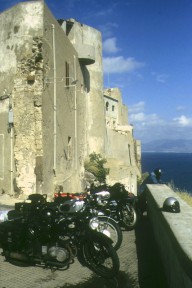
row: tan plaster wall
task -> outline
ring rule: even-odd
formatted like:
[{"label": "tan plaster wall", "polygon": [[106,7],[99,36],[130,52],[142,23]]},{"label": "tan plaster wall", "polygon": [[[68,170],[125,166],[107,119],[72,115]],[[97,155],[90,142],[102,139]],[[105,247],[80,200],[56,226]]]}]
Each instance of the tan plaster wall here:
[{"label": "tan plaster wall", "polygon": [[[48,79],[44,86],[43,101],[43,139],[44,155],[46,155],[43,160],[44,174],[44,192],[51,193],[57,184],[61,184],[66,192],[82,191],[82,177],[84,160],[85,132],[85,93],[84,82],[80,65],[78,59],[77,53],[62,29],[49,10],[45,6],[44,47],[44,54],[45,70],[44,79]],[[66,87],[66,81],[65,64],[66,60],[69,65],[69,78],[69,85],[74,80],[78,80],[75,86]],[[56,147],[54,147],[54,88],[56,92]],[[55,34],[56,76],[56,81],[54,85],[54,78],[53,32]],[[56,171],[53,171],[54,165],[54,149],[56,152]],[[70,158],[68,146],[69,136],[71,139]],[[54,31],[52,30],[54,24]]]},{"label": "tan plaster wall", "polygon": [[[83,73],[85,86],[87,91],[86,100],[86,121],[87,143],[87,155],[93,152],[104,154],[105,134],[105,124],[103,90],[103,78],[102,55],[102,44],[101,33],[97,30],[93,28],[80,23],[72,19],[73,25],[68,36],[72,44],[76,45],[78,50],[78,45],[75,44],[79,42],[83,45],[88,45],[95,48],[95,63],[90,65],[85,66],[83,62],[81,64],[81,68]],[[62,27],[65,31],[65,22]]]}]

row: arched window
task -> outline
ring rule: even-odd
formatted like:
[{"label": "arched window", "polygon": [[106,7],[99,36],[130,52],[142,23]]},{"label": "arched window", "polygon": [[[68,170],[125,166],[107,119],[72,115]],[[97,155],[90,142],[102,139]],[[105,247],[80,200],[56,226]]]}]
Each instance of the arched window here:
[{"label": "arched window", "polygon": [[108,111],[109,107],[109,102],[106,102],[106,111]]}]

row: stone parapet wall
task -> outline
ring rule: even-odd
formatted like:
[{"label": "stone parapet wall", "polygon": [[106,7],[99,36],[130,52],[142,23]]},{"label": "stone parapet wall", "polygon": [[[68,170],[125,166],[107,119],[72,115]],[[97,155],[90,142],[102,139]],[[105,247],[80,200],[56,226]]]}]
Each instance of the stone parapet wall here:
[{"label": "stone parapet wall", "polygon": [[[148,208],[148,214],[153,227],[154,232],[155,236],[159,249],[159,254],[163,262],[165,270],[165,273],[167,277],[168,287],[173,288],[191,288],[192,286],[192,214],[192,208],[185,202],[172,190],[166,185],[161,184],[148,184],[147,198]],[[168,197],[174,197],[180,202],[181,213],[174,213],[166,212],[162,211],[163,201]]]}]

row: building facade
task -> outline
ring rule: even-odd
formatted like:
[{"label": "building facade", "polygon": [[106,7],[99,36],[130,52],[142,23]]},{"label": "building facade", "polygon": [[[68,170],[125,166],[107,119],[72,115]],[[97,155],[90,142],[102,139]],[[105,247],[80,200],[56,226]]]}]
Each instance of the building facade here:
[{"label": "building facade", "polygon": [[120,90],[117,88],[104,89],[105,112],[106,118],[106,137],[105,154],[107,158],[107,165],[110,170],[109,177],[108,181],[112,184],[116,182],[120,182],[124,184],[129,192],[137,194],[137,181],[141,174],[141,146],[140,141],[134,139],[133,134],[133,126],[129,124],[128,119],[128,109],[122,102],[122,98]]},{"label": "building facade", "polygon": [[[73,19],[57,21],[43,1],[32,1],[28,2],[22,2],[1,14],[0,19],[1,30],[0,37],[1,44],[0,49],[1,64],[0,69],[0,192],[15,195],[37,193],[53,194],[57,185],[62,185],[64,190],[70,192],[79,192],[84,190],[84,160],[93,152],[99,153],[106,157],[111,168],[111,174],[108,180],[113,182],[118,180],[117,172],[113,177],[114,165],[110,163],[122,164],[127,166],[121,177],[125,183],[131,177],[135,179],[140,173],[138,168],[140,144],[133,139],[132,128],[128,123],[127,108],[122,104],[120,93],[103,92],[102,46],[101,33],[95,29],[77,22]],[[126,172],[134,176],[122,177]],[[134,184],[134,192],[136,192],[136,181]],[[112,110],[106,110],[107,104]],[[126,154],[127,160],[122,162]]]}]

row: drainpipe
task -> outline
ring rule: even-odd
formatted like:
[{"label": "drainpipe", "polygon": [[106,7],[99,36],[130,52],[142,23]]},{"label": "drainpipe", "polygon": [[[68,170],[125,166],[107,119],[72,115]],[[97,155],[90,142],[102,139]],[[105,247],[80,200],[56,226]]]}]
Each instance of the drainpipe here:
[{"label": "drainpipe", "polygon": [[[75,100],[74,98],[75,103],[74,107],[75,113],[75,170],[77,170],[77,92],[76,85],[75,83],[74,90],[74,96]],[[74,79],[77,79],[76,70],[76,57],[74,54]]]},{"label": "drainpipe", "polygon": [[55,44],[55,26],[56,25],[52,24],[52,37],[53,55],[53,77],[54,95],[54,134],[53,132],[54,140],[54,148],[53,146],[54,152],[53,150],[54,155],[53,164],[53,168],[54,176],[56,176],[56,143],[57,145],[56,138],[57,134],[56,119],[57,114],[56,97],[56,91],[57,93],[56,86],[56,61]]},{"label": "drainpipe", "polygon": [[11,157],[10,155],[11,159],[11,195],[13,195],[14,194],[13,189],[13,127],[11,127],[11,135],[10,136],[11,140],[10,138],[11,142],[10,140],[11,149],[10,147],[11,151]]},{"label": "drainpipe", "polygon": [[13,127],[14,123],[13,118],[13,113],[12,100],[12,96],[10,93],[9,98],[9,108],[8,125],[8,130],[10,133],[10,168],[11,178],[10,176],[11,180],[9,181],[11,181],[10,185],[11,195],[15,194],[14,193],[13,184],[13,168],[14,170],[13,165],[14,167],[13,163],[14,159],[13,161]]},{"label": "drainpipe", "polygon": [[[0,101],[3,100],[10,98],[9,99],[8,119],[8,133],[10,133],[10,174],[10,190],[12,196],[14,194],[13,183],[14,162],[13,155],[13,136],[13,127],[14,123],[13,118],[13,113],[12,94],[5,94],[5,90],[4,93],[4,95],[0,96]],[[3,135],[3,156],[4,154],[4,133]],[[4,155],[2,160],[3,162],[3,174],[4,172]],[[3,177],[4,179],[4,176]]]}]

